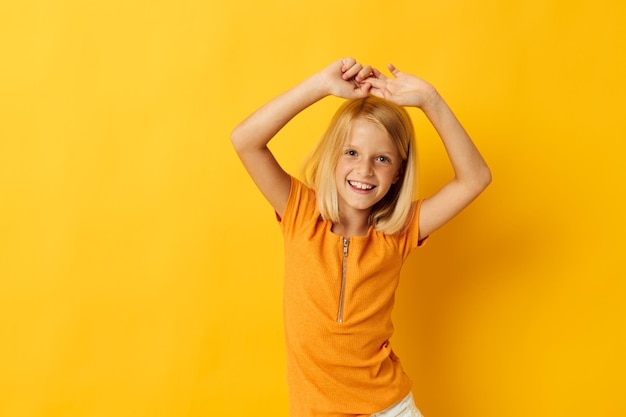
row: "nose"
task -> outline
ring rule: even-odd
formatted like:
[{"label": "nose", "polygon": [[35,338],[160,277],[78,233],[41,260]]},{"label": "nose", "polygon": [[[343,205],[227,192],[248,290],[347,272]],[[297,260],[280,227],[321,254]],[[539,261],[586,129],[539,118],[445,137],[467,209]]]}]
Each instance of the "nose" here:
[{"label": "nose", "polygon": [[371,162],[369,159],[362,159],[357,163],[356,172],[359,175],[366,176],[370,176],[373,174],[373,170]]}]

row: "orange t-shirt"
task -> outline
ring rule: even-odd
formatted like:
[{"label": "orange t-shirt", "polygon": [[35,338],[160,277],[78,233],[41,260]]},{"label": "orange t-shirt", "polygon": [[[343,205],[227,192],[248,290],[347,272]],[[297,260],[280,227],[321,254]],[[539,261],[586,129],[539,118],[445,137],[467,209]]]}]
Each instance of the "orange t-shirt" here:
[{"label": "orange t-shirt", "polygon": [[[401,400],[410,392],[411,382],[391,348],[389,340],[393,332],[391,315],[402,264],[412,250],[418,246],[418,214],[414,215],[409,228],[401,234],[387,235],[370,227],[367,235],[345,238],[331,232],[332,222],[321,220],[315,192],[293,178],[286,210],[280,222],[285,244],[284,322],[287,356],[287,376],[291,417],[329,417],[366,416],[382,410]],[[419,213],[419,201],[414,206],[414,213]]]}]

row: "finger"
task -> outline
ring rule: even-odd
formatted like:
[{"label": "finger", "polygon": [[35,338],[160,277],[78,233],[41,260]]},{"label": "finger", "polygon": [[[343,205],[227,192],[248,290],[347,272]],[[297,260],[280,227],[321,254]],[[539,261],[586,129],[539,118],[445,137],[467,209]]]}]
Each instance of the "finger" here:
[{"label": "finger", "polygon": [[355,79],[360,82],[372,76],[372,67],[368,65],[362,67],[356,76]]},{"label": "finger", "polygon": [[381,78],[386,79],[387,77],[382,74],[378,69],[374,68],[372,68],[372,72],[373,76],[377,78]]},{"label": "finger", "polygon": [[381,87],[386,87],[388,82],[390,81],[390,78],[389,78],[382,73],[377,69],[373,68],[372,71],[372,76],[368,81],[372,80],[376,80],[377,81],[372,81],[374,86]]},{"label": "finger", "polygon": [[344,80],[348,80],[354,78],[359,72],[362,68],[361,64],[355,63],[351,66],[351,67],[345,70],[342,76]]},{"label": "finger", "polygon": [[383,76],[383,78],[380,78],[370,77],[364,80],[366,82],[370,83],[374,88],[381,89],[386,87],[387,79],[387,78]]},{"label": "finger", "polygon": [[384,89],[372,86],[369,90],[369,94],[375,96],[379,98],[383,98],[384,100],[385,96]]},{"label": "finger", "polygon": [[366,97],[368,94],[370,87],[369,85],[359,84],[355,83],[353,88],[350,90],[345,92],[344,98],[350,99],[354,99]]},{"label": "finger", "polygon": [[392,64],[388,64],[388,68],[391,73],[395,76],[397,77],[400,73],[400,71]]},{"label": "finger", "polygon": [[353,77],[350,75],[351,76],[346,75],[346,72],[350,71],[355,65],[358,65],[355,59],[348,57],[341,59],[341,69],[342,77],[344,80],[348,80]]},{"label": "finger", "polygon": [[353,58],[349,57],[346,57],[341,59],[341,69],[342,73],[343,73],[353,66],[356,62],[357,61]]}]

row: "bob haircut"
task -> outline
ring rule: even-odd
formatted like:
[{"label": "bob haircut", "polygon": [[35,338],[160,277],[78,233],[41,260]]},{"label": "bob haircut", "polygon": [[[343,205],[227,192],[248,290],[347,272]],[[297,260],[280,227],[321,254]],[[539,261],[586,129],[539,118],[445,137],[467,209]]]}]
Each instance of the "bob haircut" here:
[{"label": "bob haircut", "polygon": [[320,213],[323,220],[335,222],[339,222],[338,193],[334,175],[336,167],[343,150],[344,142],[348,137],[354,121],[358,119],[364,119],[372,122],[385,130],[398,150],[402,160],[400,171],[400,177],[383,198],[372,207],[368,223],[374,226],[376,230],[388,234],[394,234],[404,231],[408,225],[412,215],[412,204],[415,192],[416,168],[415,135],[413,125],[407,112],[404,108],[374,96],[368,96],[361,99],[347,101],[337,110],[326,131],[303,166],[303,178],[306,185],[316,190]]}]

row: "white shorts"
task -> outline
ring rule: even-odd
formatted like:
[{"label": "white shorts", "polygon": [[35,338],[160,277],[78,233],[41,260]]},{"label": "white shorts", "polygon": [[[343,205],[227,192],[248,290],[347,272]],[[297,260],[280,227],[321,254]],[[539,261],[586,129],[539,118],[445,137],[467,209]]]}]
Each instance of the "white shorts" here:
[{"label": "white shorts", "polygon": [[397,403],[390,407],[380,412],[371,415],[371,417],[423,417],[421,413],[415,404],[413,397],[411,392],[406,397]]}]

